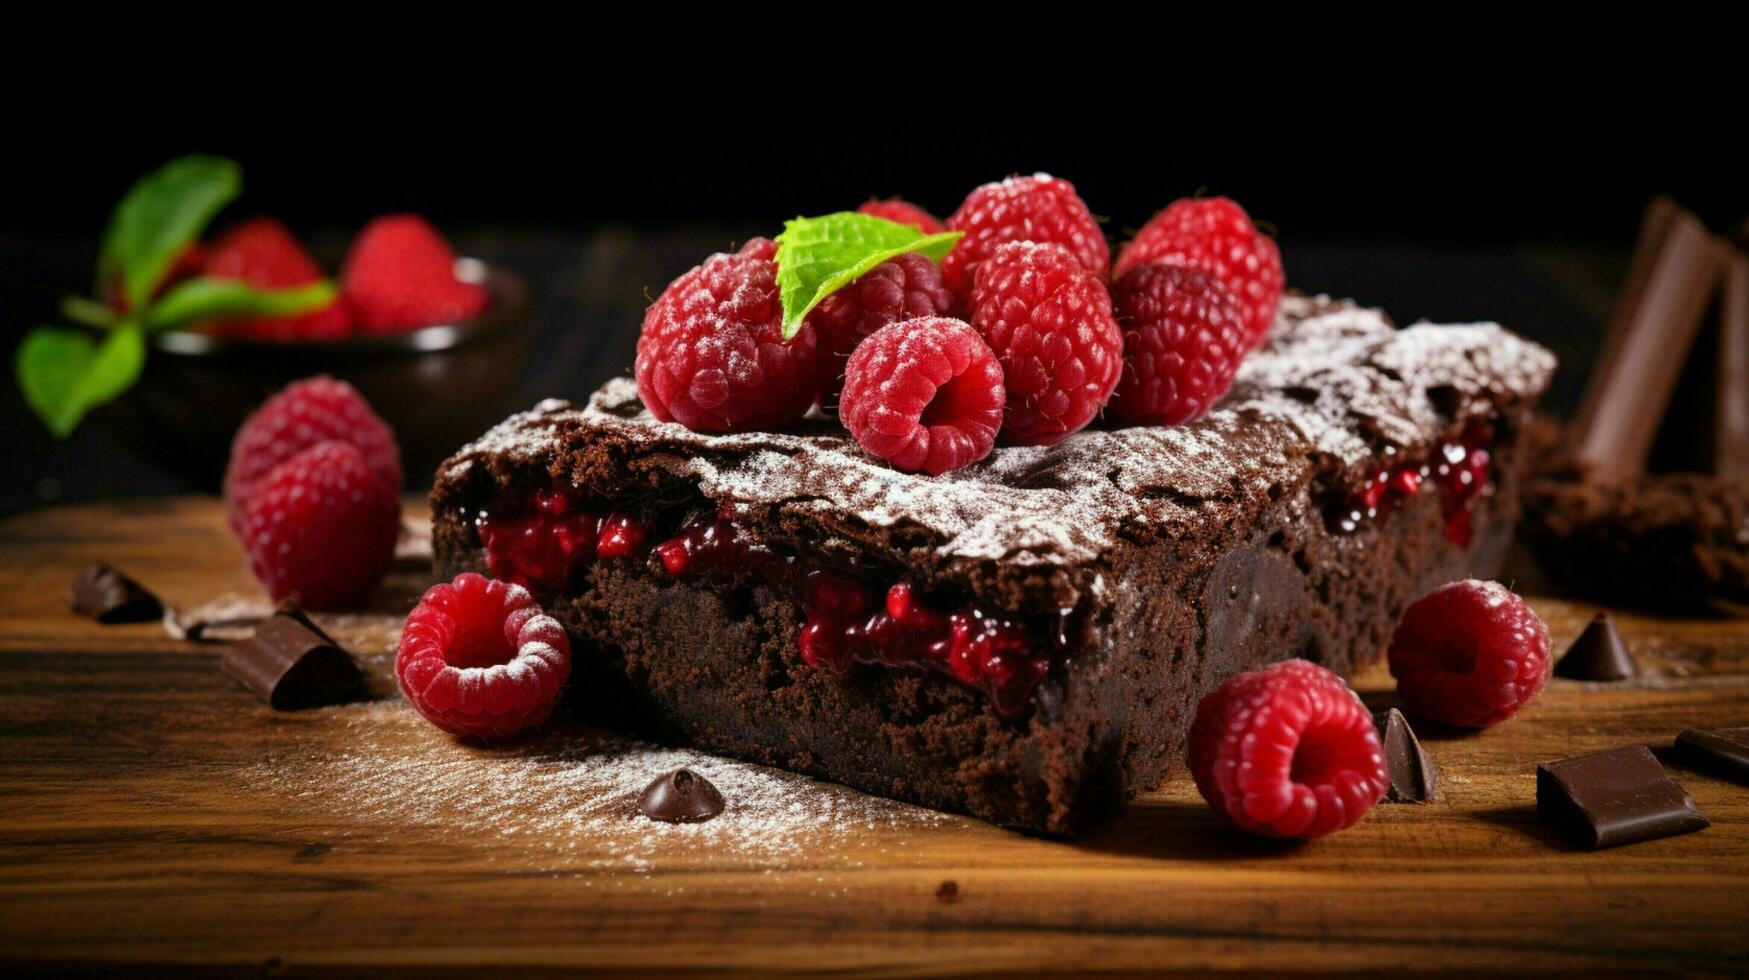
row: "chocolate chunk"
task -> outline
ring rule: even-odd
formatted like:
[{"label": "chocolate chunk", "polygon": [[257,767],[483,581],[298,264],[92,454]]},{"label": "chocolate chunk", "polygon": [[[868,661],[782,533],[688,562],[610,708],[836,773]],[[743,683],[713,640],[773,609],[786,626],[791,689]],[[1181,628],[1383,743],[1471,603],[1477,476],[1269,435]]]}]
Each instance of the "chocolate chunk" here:
[{"label": "chocolate chunk", "polygon": [[1622,640],[1609,613],[1599,612],[1554,667],[1554,675],[1569,679],[1595,681],[1611,681],[1632,678],[1637,672],[1637,666]]},{"label": "chocolate chunk", "polygon": [[295,606],[287,602],[258,626],[252,636],[229,647],[220,657],[221,670],[277,710],[290,710],[339,703],[353,698],[363,687],[363,676],[347,652]]},{"label": "chocolate chunk", "polygon": [[639,799],[639,809],[649,819],[671,823],[688,823],[708,820],[720,814],[725,806],[724,799],[716,787],[703,777],[686,769],[680,769],[658,778],[648,785]]},{"label": "chocolate chunk", "polygon": [[159,619],[164,613],[159,599],[132,579],[104,563],[94,563],[81,571],[72,583],[71,607],[74,612],[90,617],[104,624],[143,622]]},{"label": "chocolate chunk", "polygon": [[1389,778],[1389,786],[1385,800],[1389,802],[1424,803],[1436,797],[1437,767],[1422,747],[1402,712],[1393,708],[1373,714],[1373,721],[1379,732]]},{"label": "chocolate chunk", "polygon": [[1538,765],[1537,794],[1539,816],[1585,848],[1600,849],[1697,831],[1708,827],[1711,821],[1696,808],[1690,796],[1668,775],[1646,746],[1638,745]]},{"label": "chocolate chunk", "polygon": [[1685,729],[1677,737],[1675,744],[1676,755],[1684,764],[1740,783],[1749,784],[1749,727],[1706,730]]}]

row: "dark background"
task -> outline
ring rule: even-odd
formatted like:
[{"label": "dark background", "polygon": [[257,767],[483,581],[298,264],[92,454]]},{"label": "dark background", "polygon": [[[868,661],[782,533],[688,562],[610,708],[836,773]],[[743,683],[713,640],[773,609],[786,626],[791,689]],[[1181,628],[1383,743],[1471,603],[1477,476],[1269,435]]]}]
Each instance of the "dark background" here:
[{"label": "dark background", "polygon": [[[1382,305],[1399,321],[1495,319],[1554,348],[1565,364],[1549,403],[1569,410],[1609,310],[1643,206],[1653,193],[1671,193],[1721,231],[1748,213],[1742,174],[1743,85],[1726,60],[1682,53],[1658,65],[1604,51],[1552,61],[1548,51],[1469,51],[1467,57],[1399,49],[1352,60],[1326,51],[1308,59],[1145,67],[960,64],[882,86],[843,70],[809,86],[782,72],[694,60],[656,63],[581,51],[551,75],[506,77],[488,67],[432,92],[427,78],[283,86],[270,92],[192,82],[164,86],[145,110],[22,100],[6,165],[9,199],[0,219],[0,336],[9,354],[29,325],[53,321],[59,295],[88,290],[97,239],[113,203],[136,175],[190,150],[230,155],[244,164],[246,195],[226,216],[277,215],[333,262],[356,227],[377,213],[409,209],[429,215],[464,251],[520,270],[536,290],[537,352],[511,402],[583,395],[628,368],[645,298],[708,253],[755,234],[775,234],[784,218],[851,207],[871,196],[902,194],[946,216],[973,185],[1017,172],[1044,170],[1073,180],[1116,242],[1171,199],[1203,190],[1233,196],[1278,233],[1290,285]],[[25,413],[10,374],[0,389],[0,513],[54,501],[194,489],[195,483],[110,434],[100,409],[67,444],[56,443]]]}]

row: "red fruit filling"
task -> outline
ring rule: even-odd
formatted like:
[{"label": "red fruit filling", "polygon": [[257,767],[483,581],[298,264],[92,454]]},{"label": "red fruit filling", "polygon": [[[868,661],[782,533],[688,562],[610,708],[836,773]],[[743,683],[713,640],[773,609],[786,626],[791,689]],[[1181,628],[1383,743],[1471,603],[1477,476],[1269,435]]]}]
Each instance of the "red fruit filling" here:
[{"label": "red fruit filling", "polygon": [[1067,647],[1068,611],[1061,612],[1055,630],[1040,629],[990,613],[970,603],[954,605],[926,601],[907,580],[889,584],[859,571],[779,552],[752,539],[731,515],[709,513],[680,521],[691,508],[671,507],[662,512],[588,504],[574,489],[554,489],[477,514],[476,523],[493,575],[546,594],[567,589],[581,571],[597,560],[647,558],[650,569],[674,578],[743,579],[754,574],[777,589],[787,589],[803,610],[805,621],[797,643],[804,662],[847,676],[858,664],[936,670],[986,694],[1001,714],[1012,718],[1025,710],[1032,692],[1052,667],[1053,654]]},{"label": "red fruit filling", "polygon": [[1445,538],[1461,547],[1468,547],[1473,537],[1472,502],[1491,490],[1493,478],[1492,457],[1489,448],[1494,438],[1491,427],[1473,423],[1459,438],[1442,443],[1427,461],[1379,468],[1354,492],[1343,496],[1327,509],[1327,521],[1332,530],[1343,534],[1355,533],[1368,524],[1386,520],[1406,502],[1431,487],[1439,493]]}]

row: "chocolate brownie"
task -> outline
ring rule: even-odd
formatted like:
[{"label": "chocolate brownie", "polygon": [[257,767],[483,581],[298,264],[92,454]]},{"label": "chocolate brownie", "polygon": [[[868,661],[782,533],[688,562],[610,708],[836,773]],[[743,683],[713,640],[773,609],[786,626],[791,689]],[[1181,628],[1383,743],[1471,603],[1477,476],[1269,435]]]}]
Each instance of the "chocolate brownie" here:
[{"label": "chocolate brownie", "polygon": [[833,421],[816,416],[788,433],[703,434],[652,419],[626,379],[608,383],[583,408],[552,400],[507,420],[442,465],[433,492],[435,557],[444,574],[480,569],[528,583],[570,630],[578,651],[577,695],[618,703],[659,730],[705,748],[1016,827],[1067,835],[1179,769],[1195,704],[1230,674],[1299,655],[1344,673],[1379,656],[1403,606],[1449,578],[1494,573],[1517,512],[1518,433],[1555,366],[1549,353],[1493,325],[1393,327],[1381,313],[1345,302],[1288,296],[1269,344],[1249,357],[1228,397],[1189,426],[1088,429],[1050,447],[1002,447],[976,465],[937,478],[899,473],[860,451]]}]

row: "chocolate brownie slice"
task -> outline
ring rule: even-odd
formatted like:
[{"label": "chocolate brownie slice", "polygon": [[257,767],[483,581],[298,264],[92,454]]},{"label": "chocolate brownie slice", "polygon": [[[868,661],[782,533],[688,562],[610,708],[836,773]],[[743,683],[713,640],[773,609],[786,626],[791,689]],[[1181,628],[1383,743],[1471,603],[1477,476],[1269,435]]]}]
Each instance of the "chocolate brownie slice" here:
[{"label": "chocolate brownie slice", "polygon": [[1248,358],[1230,395],[1190,426],[1087,430],[1051,447],[1004,447],[977,465],[937,478],[898,473],[860,451],[835,422],[817,417],[792,432],[708,435],[652,419],[627,380],[610,382],[582,408],[551,401],[507,420],[443,464],[433,491],[435,555],[445,574],[476,568],[529,584],[571,631],[579,654],[579,694],[617,703],[666,733],[710,749],[1010,826],[1067,834],[1165,779],[1183,760],[1185,736],[1198,699],[1230,674],[1299,655],[1344,672],[1379,655],[1402,607],[1426,589],[1457,576],[1493,574],[1517,514],[1517,435],[1555,366],[1549,353],[1492,325],[1395,327],[1379,312],[1324,298],[1288,297],[1268,346]]}]

